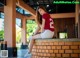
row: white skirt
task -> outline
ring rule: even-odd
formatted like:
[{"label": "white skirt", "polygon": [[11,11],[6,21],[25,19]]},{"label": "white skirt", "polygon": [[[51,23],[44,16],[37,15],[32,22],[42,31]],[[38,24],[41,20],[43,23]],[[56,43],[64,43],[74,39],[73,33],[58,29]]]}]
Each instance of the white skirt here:
[{"label": "white skirt", "polygon": [[[43,39],[52,38],[54,36],[54,32],[53,32],[49,30],[45,30],[44,32],[40,33],[40,36],[38,36],[34,39]],[[30,41],[32,38],[32,36],[30,36],[29,39]],[[34,36],[35,36],[35,35],[34,34]]]}]

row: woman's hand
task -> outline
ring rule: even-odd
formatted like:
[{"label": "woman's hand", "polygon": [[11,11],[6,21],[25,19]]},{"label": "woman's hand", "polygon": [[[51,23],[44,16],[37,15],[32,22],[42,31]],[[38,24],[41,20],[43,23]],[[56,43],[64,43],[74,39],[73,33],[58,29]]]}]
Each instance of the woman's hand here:
[{"label": "woman's hand", "polygon": [[39,31],[40,30],[40,26],[38,26],[35,31],[32,35],[36,35]]},{"label": "woman's hand", "polygon": [[32,36],[33,36],[37,34],[40,34],[42,32],[39,32],[35,34],[33,32]]}]

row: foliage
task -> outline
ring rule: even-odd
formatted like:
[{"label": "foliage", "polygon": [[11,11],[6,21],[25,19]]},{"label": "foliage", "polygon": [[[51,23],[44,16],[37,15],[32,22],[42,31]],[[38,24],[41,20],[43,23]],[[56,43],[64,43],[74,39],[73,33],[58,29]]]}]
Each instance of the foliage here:
[{"label": "foliage", "polygon": [[[31,36],[35,30],[37,26],[34,20],[27,20],[26,26],[27,28],[26,29],[26,33],[27,41],[29,41],[29,38],[28,40],[29,36]],[[21,28],[18,26],[17,25],[16,32],[16,42],[19,43],[21,42]],[[0,31],[0,40],[4,40],[4,29]],[[4,23],[4,22],[3,21],[3,23]],[[3,26],[4,26],[4,25],[3,24]]]},{"label": "foliage", "polygon": [[21,28],[17,29],[16,30],[16,42],[19,43],[21,42]]},{"label": "foliage", "polygon": [[26,27],[27,25],[26,31],[27,29],[27,41],[29,41],[29,39],[28,38],[32,35],[35,30],[37,26],[35,22],[36,21],[31,20],[27,20],[27,24]]},{"label": "foliage", "polygon": [[2,29],[0,32],[0,40],[4,40],[4,31]]}]

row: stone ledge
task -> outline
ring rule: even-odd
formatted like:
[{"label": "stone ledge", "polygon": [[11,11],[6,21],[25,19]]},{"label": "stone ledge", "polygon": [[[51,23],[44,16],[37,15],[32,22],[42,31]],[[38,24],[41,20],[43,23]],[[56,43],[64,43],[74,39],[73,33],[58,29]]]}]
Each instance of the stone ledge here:
[{"label": "stone ledge", "polygon": [[53,41],[51,42],[56,41],[64,41],[62,42],[69,41],[76,41],[74,42],[78,41],[76,42],[80,41],[80,39],[76,38],[71,38],[67,39],[36,39],[35,42],[39,42],[46,41]]},{"label": "stone ledge", "polygon": [[38,39],[34,41],[36,41],[33,47],[32,52],[32,58],[80,58],[80,39],[74,38],[72,39]]}]

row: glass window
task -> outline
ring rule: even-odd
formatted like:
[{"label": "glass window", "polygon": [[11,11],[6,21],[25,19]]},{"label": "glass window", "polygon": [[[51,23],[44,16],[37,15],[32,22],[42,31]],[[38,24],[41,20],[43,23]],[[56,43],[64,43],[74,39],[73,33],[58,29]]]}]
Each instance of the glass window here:
[{"label": "glass window", "polygon": [[19,7],[16,7],[16,11],[20,13],[25,15],[30,14],[30,13],[26,11]]},{"label": "glass window", "polygon": [[4,18],[4,13],[1,13],[1,18],[5,19]]},{"label": "glass window", "polygon": [[0,18],[0,40],[4,40],[4,19]]},{"label": "glass window", "polygon": [[0,12],[0,18],[4,19],[4,13]]}]

